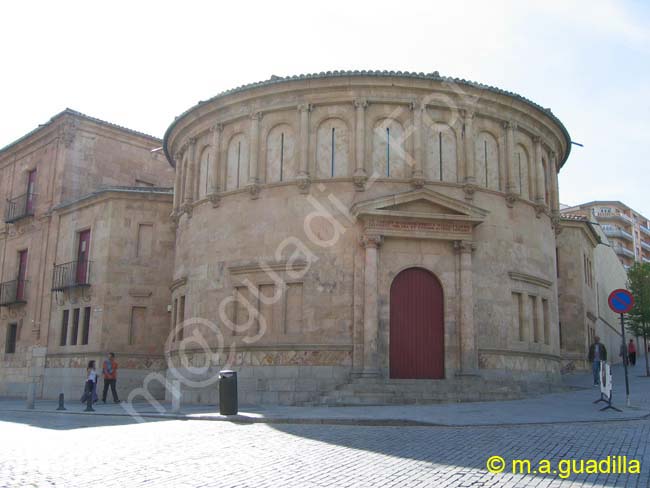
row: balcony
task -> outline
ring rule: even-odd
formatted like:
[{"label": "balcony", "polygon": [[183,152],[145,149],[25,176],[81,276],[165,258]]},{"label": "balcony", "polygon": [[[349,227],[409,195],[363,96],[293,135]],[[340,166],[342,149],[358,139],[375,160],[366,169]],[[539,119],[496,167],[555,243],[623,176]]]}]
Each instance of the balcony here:
[{"label": "balcony", "polygon": [[92,261],[74,261],[54,266],[52,291],[62,291],[74,288],[90,287],[91,267]]},{"label": "balcony", "polygon": [[644,227],[645,226],[640,226],[640,228],[641,232],[648,236],[650,236],[650,228]]},{"label": "balcony", "polygon": [[617,228],[612,226],[602,226],[603,231],[607,237],[613,237],[617,238],[626,239],[633,243],[633,235],[622,229]]},{"label": "balcony", "polygon": [[617,220],[626,224],[632,224],[632,219],[628,216],[622,213],[618,212],[594,212],[595,217],[599,219],[608,220]]},{"label": "balcony", "polygon": [[642,262],[645,263],[650,263],[650,258],[648,258],[644,256],[642,258]]},{"label": "balcony", "polygon": [[629,257],[633,259],[635,258],[635,256],[634,252],[622,246],[618,245],[613,245],[612,248],[615,252],[617,254]]},{"label": "balcony", "polygon": [[4,219],[5,223],[12,223],[26,217],[34,215],[35,194],[25,194],[12,199],[8,199],[6,203]]},{"label": "balcony", "polygon": [[646,251],[650,251],[650,244],[647,243],[643,241],[640,241],[640,244],[642,248]]},{"label": "balcony", "polygon": [[27,302],[26,298],[26,293],[28,281],[26,280],[14,280],[9,282],[0,283],[0,306],[9,306],[19,304],[23,304]]}]

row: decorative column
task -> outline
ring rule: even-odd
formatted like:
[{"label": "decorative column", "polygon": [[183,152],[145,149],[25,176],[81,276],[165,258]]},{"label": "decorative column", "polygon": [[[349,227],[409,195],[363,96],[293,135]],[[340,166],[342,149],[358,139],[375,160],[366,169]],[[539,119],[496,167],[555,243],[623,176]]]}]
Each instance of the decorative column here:
[{"label": "decorative column", "polygon": [[196,142],[196,138],[189,138],[188,157],[186,167],[184,198],[184,203],[185,207],[192,204],[194,192],[195,168]]},{"label": "decorative column", "polygon": [[365,250],[364,285],[364,312],[363,316],[364,326],[364,337],[363,372],[360,374],[365,377],[376,377],[380,375],[379,368],[378,335],[378,323],[379,319],[378,312],[378,249],[382,242],[382,237],[377,235],[364,235],[360,241]]},{"label": "decorative column", "polygon": [[174,185],[173,204],[173,208],[172,215],[175,216],[178,212],[180,204],[181,191],[182,177],[181,179],[182,163],[182,153],[178,152],[174,155],[175,167],[175,178]]},{"label": "decorative column", "polygon": [[505,156],[507,176],[506,187],[506,202],[509,207],[513,207],[519,192],[516,178],[515,163],[514,159],[515,131],[517,127],[517,123],[510,121],[504,123],[506,141],[505,148]]},{"label": "decorative column", "polygon": [[470,375],[477,374],[478,368],[478,352],[476,342],[477,335],[474,320],[473,284],[472,273],[472,253],[474,246],[471,241],[454,241],[454,247],[455,251],[459,256],[457,273],[460,285],[460,294],[458,298],[460,302],[458,322],[460,357],[460,375]]},{"label": "decorative column", "polygon": [[551,210],[551,220],[557,234],[561,231],[560,226],[559,196],[558,179],[557,158],[557,154],[555,151],[551,151],[550,155],[549,168],[550,176],[549,176],[551,188],[550,204]]},{"label": "decorative column", "polygon": [[423,171],[424,155],[424,147],[423,143],[424,137],[423,113],[426,108],[425,104],[420,104],[416,102],[412,102],[410,106],[413,114],[414,142],[414,166],[412,170],[411,181],[412,185],[416,188],[420,188],[424,186],[424,182],[425,180]]},{"label": "decorative column", "polygon": [[357,191],[361,191],[365,190],[365,184],[368,178],[365,166],[365,162],[366,150],[365,146],[366,138],[366,109],[369,103],[364,99],[359,99],[354,101],[355,113],[355,150],[356,156],[355,171],[353,176],[354,186]]},{"label": "decorative column", "polygon": [[258,198],[260,190],[258,175],[259,136],[259,124],[263,114],[260,112],[256,112],[251,115],[251,123],[249,145],[249,181],[248,185],[251,196],[254,199]]},{"label": "decorative column", "polygon": [[220,178],[220,169],[221,165],[220,161],[221,153],[221,139],[223,128],[223,124],[220,123],[211,128],[212,136],[211,144],[213,149],[213,157],[209,173],[209,191],[207,196],[214,208],[219,205],[220,196],[219,198],[220,186],[219,182]]},{"label": "decorative column", "polygon": [[545,198],[545,187],[544,168],[542,156],[542,144],[541,139],[538,135],[533,138],[534,147],[535,191],[536,216],[540,218],[546,207]]},{"label": "decorative column", "polygon": [[467,200],[472,200],[474,192],[476,187],[475,168],[474,137],[473,123],[475,112],[468,110],[461,110],[461,114],[463,118],[463,142],[462,151],[464,166],[463,165],[464,183],[464,190]]},{"label": "decorative column", "polygon": [[299,118],[299,171],[297,181],[301,193],[308,193],[310,184],[310,178],[308,165],[309,159],[309,116],[312,106],[308,104],[301,104],[298,106]]}]

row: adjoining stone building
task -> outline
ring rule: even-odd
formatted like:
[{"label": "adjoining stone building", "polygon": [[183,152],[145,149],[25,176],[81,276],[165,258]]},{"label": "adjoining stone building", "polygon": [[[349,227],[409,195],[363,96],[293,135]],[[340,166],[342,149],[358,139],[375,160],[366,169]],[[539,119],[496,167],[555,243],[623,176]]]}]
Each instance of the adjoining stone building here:
[{"label": "adjoining stone building", "polygon": [[0,350],[0,395],[23,395],[31,382],[37,383],[37,395],[52,398],[62,392],[76,398],[82,388],[86,363],[91,359],[101,360],[109,350],[117,352],[121,368],[121,393],[140,382],[149,369],[164,369],[163,344],[168,332],[168,305],[174,242],[174,227],[169,217],[172,204],[172,173],[161,154],[152,151],[162,145],[159,139],[98,120],[68,109],[20,139],[0,150],[0,192],[4,200],[4,217],[0,223],[0,323],[2,346]]},{"label": "adjoining stone building", "polygon": [[[227,363],[239,371],[243,401],[292,403],[324,400],[330,402],[485,398],[558,382],[561,368],[558,321],[555,235],[559,221],[557,174],[569,155],[570,137],[561,122],[549,111],[515,94],[473,83],[430,75],[376,72],[339,72],[267,80],[223,93],[188,110],[174,121],[164,137],[165,153],[176,170],[174,215],[178,223],[173,292],[176,326],[185,319],[200,318],[213,322],[218,329],[208,344],[216,353],[170,344],[175,374],[192,375],[184,365],[205,365],[204,379]],[[190,400],[215,401],[213,388],[187,388],[183,395]],[[179,332],[186,336],[206,326],[189,322]]]},{"label": "adjoining stone building", "polygon": [[619,317],[608,308],[608,295],[616,288],[626,288],[627,276],[625,269],[602,228],[584,216],[563,213],[561,224],[562,230],[558,237],[558,287],[560,347],[564,371],[590,368],[587,358],[589,347],[594,341],[595,336],[599,336],[610,353],[608,359],[612,363],[620,362],[619,351],[621,340]]}]

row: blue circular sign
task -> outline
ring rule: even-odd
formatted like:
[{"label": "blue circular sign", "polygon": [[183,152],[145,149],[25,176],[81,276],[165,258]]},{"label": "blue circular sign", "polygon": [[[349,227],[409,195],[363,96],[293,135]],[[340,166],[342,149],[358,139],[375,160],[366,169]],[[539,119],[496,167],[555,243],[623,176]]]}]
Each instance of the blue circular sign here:
[{"label": "blue circular sign", "polygon": [[619,314],[627,313],[633,308],[634,304],[634,299],[632,294],[628,290],[622,289],[617,289],[610,293],[608,300],[609,308],[616,313],[621,313]]}]

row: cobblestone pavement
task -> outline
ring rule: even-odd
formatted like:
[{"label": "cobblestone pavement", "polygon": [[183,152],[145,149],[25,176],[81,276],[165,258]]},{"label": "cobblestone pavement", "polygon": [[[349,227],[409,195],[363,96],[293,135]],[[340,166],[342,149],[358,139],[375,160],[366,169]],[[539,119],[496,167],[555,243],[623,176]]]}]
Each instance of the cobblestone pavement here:
[{"label": "cobblestone pavement", "polygon": [[[249,424],[170,420],[135,423],[125,417],[66,415],[39,412],[1,412],[0,486],[52,486],[189,487],[212,486],[235,487],[400,487],[555,487],[617,486],[650,487],[650,420],[597,423],[495,427],[381,427]],[[489,474],[485,467],[486,458],[500,454],[508,464],[514,458],[531,459],[533,468],[541,458],[547,458],[555,465],[561,459],[603,459],[610,455],[626,455],[641,461],[641,475],[579,474],[562,480],[558,476],[498,474]]]}]

